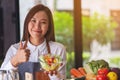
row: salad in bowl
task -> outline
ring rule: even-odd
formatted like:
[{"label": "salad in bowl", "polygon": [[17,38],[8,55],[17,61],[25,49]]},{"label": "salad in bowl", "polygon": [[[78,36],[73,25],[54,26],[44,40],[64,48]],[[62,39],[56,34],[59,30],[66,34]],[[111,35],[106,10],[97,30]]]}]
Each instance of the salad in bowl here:
[{"label": "salad in bowl", "polygon": [[44,54],[46,55],[41,55],[39,58],[40,63],[42,67],[42,69],[46,70],[47,71],[52,71],[56,70],[56,72],[63,63],[63,61],[60,56],[51,54]]}]

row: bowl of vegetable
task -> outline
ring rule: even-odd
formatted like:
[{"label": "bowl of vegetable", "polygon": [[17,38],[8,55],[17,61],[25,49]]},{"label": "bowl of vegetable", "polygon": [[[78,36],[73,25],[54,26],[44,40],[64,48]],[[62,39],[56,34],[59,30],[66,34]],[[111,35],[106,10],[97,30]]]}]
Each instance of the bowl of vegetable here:
[{"label": "bowl of vegetable", "polygon": [[46,55],[41,55],[39,58],[40,63],[42,68],[43,69],[47,71],[52,71],[56,70],[57,71],[61,65],[62,65],[63,61],[60,56],[56,55],[48,54],[44,54]]}]

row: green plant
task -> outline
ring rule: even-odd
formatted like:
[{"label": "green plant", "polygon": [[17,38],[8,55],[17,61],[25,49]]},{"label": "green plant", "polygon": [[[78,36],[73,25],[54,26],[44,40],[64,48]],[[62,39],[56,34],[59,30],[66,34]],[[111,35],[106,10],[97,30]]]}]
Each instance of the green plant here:
[{"label": "green plant", "polygon": [[89,51],[90,47],[90,43],[91,44],[93,40],[97,40],[101,45],[103,45],[107,43],[112,41],[113,40],[115,35],[114,31],[117,26],[117,24],[111,17],[107,17],[107,16],[96,13],[93,14],[93,15],[89,17],[83,16],[82,17],[82,24],[83,38],[83,44],[84,50],[85,50]]},{"label": "green plant", "polygon": [[114,57],[109,59],[110,61],[110,65],[112,66],[116,66],[120,68],[120,64],[119,60],[120,62],[120,57]]},{"label": "green plant", "polygon": [[59,12],[55,11],[53,17],[54,17],[55,29],[55,37],[57,41],[63,43],[65,45],[66,45],[68,53],[69,52],[75,51],[72,49],[74,49],[73,46],[74,46],[73,43],[73,18],[71,14],[67,12]]},{"label": "green plant", "polygon": [[67,72],[66,75],[67,73],[67,78],[70,78],[71,77],[70,73],[70,69],[74,67],[74,52],[70,52],[72,53],[67,53],[67,65],[66,70],[67,68]]},{"label": "green plant", "polygon": [[90,57],[90,52],[83,51],[82,55],[83,54],[82,56],[83,58],[83,65],[87,63]]},{"label": "green plant", "polygon": [[67,63],[66,70],[67,68],[66,72],[67,70],[66,76],[67,74],[67,78],[70,78],[70,69],[74,67],[74,54],[73,50],[74,52],[73,48],[74,50],[73,45],[74,47],[73,40],[73,18],[71,14],[67,12],[59,12],[55,11],[53,16],[55,25],[55,37],[57,41],[63,43],[67,48]]},{"label": "green plant", "polygon": [[[114,29],[116,28],[117,24],[115,21],[112,21],[112,18],[104,16],[105,15],[101,15],[96,13],[95,14],[89,17],[83,16],[82,17],[82,23],[83,39],[83,47],[84,51],[89,51],[90,47],[90,45],[95,38],[99,43],[103,45],[107,43],[112,41],[114,38]],[[67,56],[67,77],[70,77],[70,73],[69,72],[72,67],[74,67],[74,46],[73,39],[74,41],[73,32],[73,18],[71,14],[67,12],[59,12],[55,11],[53,16],[55,24],[55,36],[57,41],[63,43],[67,48],[67,53],[68,51]],[[83,60],[86,61],[87,61],[90,56],[90,54],[85,52],[83,54]]]}]

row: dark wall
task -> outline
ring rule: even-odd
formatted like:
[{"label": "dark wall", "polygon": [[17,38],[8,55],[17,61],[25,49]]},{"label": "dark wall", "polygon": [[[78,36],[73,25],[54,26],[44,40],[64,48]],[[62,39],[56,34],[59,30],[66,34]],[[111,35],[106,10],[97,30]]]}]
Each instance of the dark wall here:
[{"label": "dark wall", "polygon": [[[1,42],[3,43],[0,43],[0,45],[2,45],[3,50],[0,50],[3,52],[0,52],[0,55],[4,55],[5,57],[6,52],[10,46],[10,45],[19,41],[20,37],[19,21],[19,0],[2,0],[1,3],[1,8],[2,12],[1,10],[2,14],[1,12],[2,15],[0,17],[1,19],[0,23],[1,21],[0,26],[0,34],[3,34],[1,35],[2,37],[1,36],[2,40]],[[1,17],[2,16],[2,19]]]},{"label": "dark wall", "polygon": [[3,51],[4,47],[3,49],[4,45],[3,47],[4,44],[2,43],[4,43],[3,36],[3,11],[1,5],[0,8],[0,58],[3,58],[3,53],[2,55]]}]

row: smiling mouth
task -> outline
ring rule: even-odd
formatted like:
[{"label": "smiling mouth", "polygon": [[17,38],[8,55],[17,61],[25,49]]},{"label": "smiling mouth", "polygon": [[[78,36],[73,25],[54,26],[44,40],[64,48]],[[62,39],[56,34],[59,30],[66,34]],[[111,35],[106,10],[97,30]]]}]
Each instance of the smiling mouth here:
[{"label": "smiling mouth", "polygon": [[32,30],[37,33],[41,33],[43,31],[36,30]]}]

